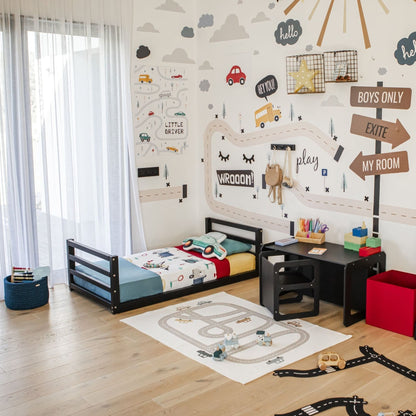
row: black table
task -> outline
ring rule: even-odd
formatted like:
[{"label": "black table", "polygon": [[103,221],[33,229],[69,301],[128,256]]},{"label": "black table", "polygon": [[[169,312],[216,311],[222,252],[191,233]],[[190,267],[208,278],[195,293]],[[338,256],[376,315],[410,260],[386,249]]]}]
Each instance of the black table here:
[{"label": "black table", "polygon": [[[268,257],[272,256],[283,255],[285,260],[290,260],[302,258],[312,258],[320,262],[320,298],[329,302],[338,304],[343,306],[343,322],[345,326],[351,325],[365,318],[366,278],[385,271],[386,265],[386,256],[384,252],[380,252],[366,257],[360,257],[358,252],[350,250],[344,249],[343,245],[331,243],[326,243],[318,245],[300,242],[286,246],[279,246],[273,243],[265,244],[260,255],[260,266],[261,264],[261,257]],[[328,250],[321,255],[307,254],[313,247],[325,248]],[[262,278],[262,271],[260,268],[260,278]],[[353,309],[357,312],[352,313]]]}]

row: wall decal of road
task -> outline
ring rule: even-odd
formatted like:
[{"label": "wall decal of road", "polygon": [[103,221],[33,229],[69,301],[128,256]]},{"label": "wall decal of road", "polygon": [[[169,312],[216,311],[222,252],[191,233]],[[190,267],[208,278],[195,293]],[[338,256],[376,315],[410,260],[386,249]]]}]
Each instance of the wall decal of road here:
[{"label": "wall decal of road", "polygon": [[[208,124],[204,134],[204,158],[205,194],[208,205],[213,211],[240,221],[289,234],[290,230],[290,221],[249,211],[217,201],[214,196],[212,162],[217,156],[212,154],[212,141],[214,134],[218,133],[233,144],[239,147],[247,147],[261,144],[274,143],[279,140],[285,141],[287,138],[303,136],[308,137],[321,147],[327,151],[334,160],[339,161],[342,154],[343,148],[334,142],[328,135],[312,124],[304,121],[281,125],[275,127],[242,134],[235,132],[224,120],[216,119]],[[304,187],[297,182],[294,187],[290,190],[303,205],[314,208],[371,217],[372,213],[372,201],[363,201],[306,192]],[[416,226],[416,209],[405,208],[387,205],[380,205],[379,219]],[[403,159],[384,159],[378,163],[375,159],[372,166],[376,169],[391,168],[397,168],[397,162],[403,167],[407,159],[402,155]],[[367,170],[364,175],[369,175],[371,170]],[[393,154],[401,156],[401,152],[396,152]]]},{"label": "wall decal of road", "polygon": [[253,224],[285,233],[290,235],[290,221],[252,212],[217,201],[214,197],[212,178],[212,163],[213,159],[211,142],[215,133],[219,133],[236,146],[243,147],[247,147],[255,145],[271,143],[277,140],[292,137],[305,136],[311,139],[317,144],[327,151],[334,159],[338,161],[342,153],[342,146],[336,145],[332,139],[318,128],[312,124],[307,122],[299,122],[281,126],[265,130],[242,134],[236,133],[224,120],[216,119],[208,124],[204,136],[205,187],[206,198],[209,206],[213,211],[249,224]]},{"label": "wall decal of road", "polygon": [[185,198],[187,198],[187,185],[181,185],[183,186],[170,187],[154,189],[144,190],[140,190],[140,200],[142,203],[156,201],[164,200],[177,199],[180,201]]}]

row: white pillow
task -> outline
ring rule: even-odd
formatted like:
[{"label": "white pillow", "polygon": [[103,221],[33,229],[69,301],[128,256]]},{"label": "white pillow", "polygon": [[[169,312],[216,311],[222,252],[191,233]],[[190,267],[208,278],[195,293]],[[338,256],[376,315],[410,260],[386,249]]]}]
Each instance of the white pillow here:
[{"label": "white pillow", "polygon": [[227,237],[227,235],[220,232],[210,232],[205,235],[210,236],[216,240],[220,243],[224,241]]}]

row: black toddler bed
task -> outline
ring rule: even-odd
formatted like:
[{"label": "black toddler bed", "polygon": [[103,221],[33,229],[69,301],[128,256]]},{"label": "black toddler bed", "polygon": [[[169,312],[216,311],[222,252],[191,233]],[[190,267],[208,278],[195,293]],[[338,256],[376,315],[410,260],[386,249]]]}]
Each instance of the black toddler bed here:
[{"label": "black toddler bed", "polygon": [[[68,283],[70,288],[108,307],[114,314],[198,292],[252,278],[258,276],[259,268],[258,260],[262,244],[262,229],[250,226],[212,218],[205,218],[205,232],[220,232],[226,234],[227,238],[222,244],[227,244],[227,251],[235,253],[228,256],[223,260],[203,258],[201,253],[193,251],[184,251],[181,246],[151,250],[124,258],[113,256],[70,239],[67,242]],[[176,275],[167,280],[164,274],[170,268]],[[234,249],[238,246],[246,246],[244,253]],[[179,265],[170,262],[173,260],[180,261]]]}]

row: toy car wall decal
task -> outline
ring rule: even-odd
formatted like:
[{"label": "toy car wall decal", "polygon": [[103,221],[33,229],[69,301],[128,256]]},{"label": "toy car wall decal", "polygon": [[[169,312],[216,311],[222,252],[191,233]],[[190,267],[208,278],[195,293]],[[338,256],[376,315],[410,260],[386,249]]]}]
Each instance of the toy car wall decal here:
[{"label": "toy car wall decal", "polygon": [[256,110],[254,114],[255,116],[255,123],[256,127],[261,126],[259,127],[264,128],[266,122],[279,121],[282,115],[280,109],[274,109],[272,104],[270,103],[269,103],[264,106]]},{"label": "toy car wall decal", "polygon": [[139,134],[140,141],[143,142],[149,142],[151,137],[145,132],[143,132]]},{"label": "toy car wall decal", "polygon": [[246,74],[242,72],[241,68],[239,66],[235,65],[236,66],[233,66],[229,72],[226,77],[226,82],[231,86],[236,83],[242,84],[243,86],[246,80]]},{"label": "toy car wall decal", "polygon": [[139,82],[141,83],[145,82],[150,83],[153,81],[148,74],[140,74],[139,77]]}]

